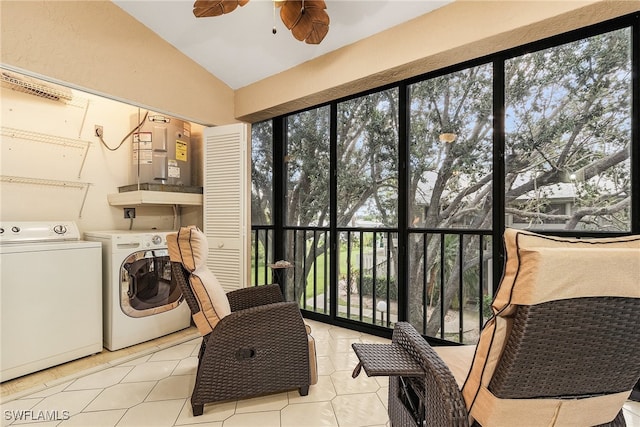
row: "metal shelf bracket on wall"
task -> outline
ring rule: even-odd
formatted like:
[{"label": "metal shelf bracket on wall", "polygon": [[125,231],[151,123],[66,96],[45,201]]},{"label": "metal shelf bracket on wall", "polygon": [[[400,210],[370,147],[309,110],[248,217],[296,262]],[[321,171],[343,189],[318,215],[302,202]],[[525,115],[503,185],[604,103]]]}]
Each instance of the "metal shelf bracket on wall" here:
[{"label": "metal shelf bracket on wall", "polygon": [[68,188],[77,188],[83,190],[83,196],[78,216],[78,218],[82,218],[82,213],[88,193],[88,190],[92,183],[43,179],[14,176],[0,176],[0,181],[5,182],[19,184],[25,184],[49,186]]},{"label": "metal shelf bracket on wall", "polygon": [[78,178],[80,178],[85,162],[91,142],[83,140],[61,137],[24,130],[6,127],[0,127],[0,133],[2,136],[19,139],[28,140],[44,143],[59,145],[83,150],[83,153],[80,168],[78,174]]}]

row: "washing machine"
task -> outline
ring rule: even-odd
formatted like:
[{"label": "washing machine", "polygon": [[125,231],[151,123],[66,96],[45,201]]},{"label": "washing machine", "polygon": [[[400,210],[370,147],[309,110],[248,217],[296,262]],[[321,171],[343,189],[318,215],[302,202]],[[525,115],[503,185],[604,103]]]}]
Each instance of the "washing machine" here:
[{"label": "washing machine", "polygon": [[0,381],[5,381],[102,351],[101,245],[95,242],[81,241],[78,226],[72,221],[0,221]]},{"label": "washing machine", "polygon": [[178,284],[172,279],[171,268],[166,240],[166,236],[173,231],[131,231],[116,230],[87,232],[83,236],[88,241],[101,242],[103,258],[103,346],[112,351],[140,343],[190,327],[191,315]]}]

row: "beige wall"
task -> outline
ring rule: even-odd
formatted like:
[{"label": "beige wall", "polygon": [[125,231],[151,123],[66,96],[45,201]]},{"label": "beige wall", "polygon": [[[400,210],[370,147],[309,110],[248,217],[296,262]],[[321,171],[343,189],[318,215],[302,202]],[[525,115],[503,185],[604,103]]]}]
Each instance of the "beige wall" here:
[{"label": "beige wall", "polygon": [[235,91],[235,115],[238,119],[254,122],[349,95],[513,47],[640,10],[640,1],[558,1],[527,0],[517,1],[460,0],[396,27]]},{"label": "beige wall", "polygon": [[230,88],[109,1],[1,1],[0,2],[1,26],[1,64],[97,93],[106,95],[202,124],[217,125],[236,122],[233,116],[234,94]]},{"label": "beige wall", "polygon": [[578,0],[528,0],[514,1],[460,0],[396,27],[235,91],[225,85],[109,1],[4,1],[0,3],[2,38],[1,64],[21,69],[162,112],[203,124],[224,124],[239,120],[254,122],[389,83],[536,40],[640,10],[640,1]]}]

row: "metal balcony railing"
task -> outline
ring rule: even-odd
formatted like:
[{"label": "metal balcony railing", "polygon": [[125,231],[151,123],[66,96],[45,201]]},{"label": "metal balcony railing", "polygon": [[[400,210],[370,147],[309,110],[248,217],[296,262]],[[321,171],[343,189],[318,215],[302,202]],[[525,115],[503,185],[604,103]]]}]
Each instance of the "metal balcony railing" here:
[{"label": "metal balcony railing", "polygon": [[[491,230],[431,230],[411,229],[408,234],[407,261],[399,258],[397,231],[392,229],[342,228],[336,230],[337,236],[336,271],[331,272],[330,229],[320,227],[289,227],[284,230],[285,259],[292,264],[279,279],[284,287],[287,300],[297,301],[303,310],[329,316],[331,312],[331,297],[335,294],[335,317],[365,324],[393,328],[400,312],[408,312],[408,320],[424,335],[461,343],[475,343],[482,326],[491,313],[489,308],[493,293],[492,240]],[[275,282],[272,269],[268,266],[274,263],[273,230],[271,226],[252,226],[252,285],[259,285]],[[408,284],[398,283],[399,268],[408,268]],[[406,286],[407,302],[398,301],[398,286]],[[337,286],[336,292],[331,292],[331,286]]]}]

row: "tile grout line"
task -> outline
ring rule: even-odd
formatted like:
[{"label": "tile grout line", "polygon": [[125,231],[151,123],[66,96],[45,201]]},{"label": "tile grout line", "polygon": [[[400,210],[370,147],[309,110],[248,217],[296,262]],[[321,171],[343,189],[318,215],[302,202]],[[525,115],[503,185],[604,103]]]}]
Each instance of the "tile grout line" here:
[{"label": "tile grout line", "polygon": [[178,338],[173,342],[156,345],[140,351],[140,352],[129,355],[110,361],[108,361],[101,365],[79,371],[60,378],[57,378],[15,393],[0,398],[0,404],[5,404],[15,400],[23,398],[29,395],[49,389],[69,382],[70,383],[82,377],[96,373],[113,367],[118,366],[136,359],[153,354],[159,351],[182,344],[189,341],[198,339],[201,337],[186,336]]}]

